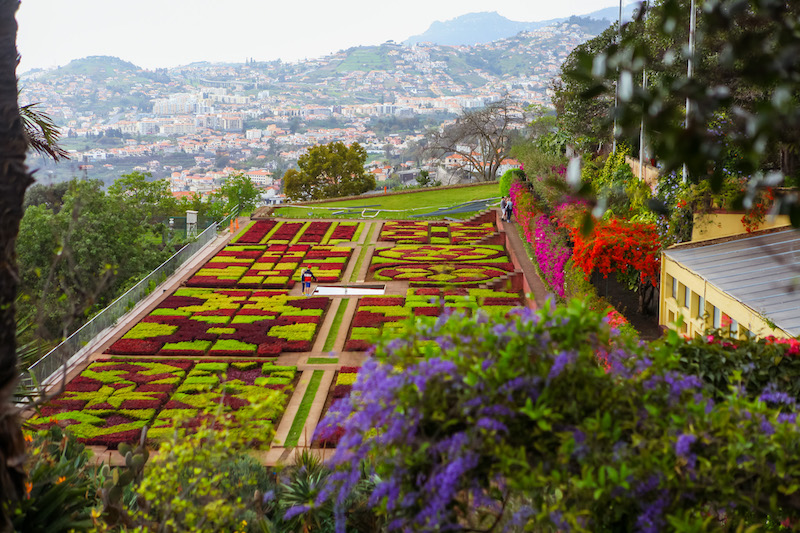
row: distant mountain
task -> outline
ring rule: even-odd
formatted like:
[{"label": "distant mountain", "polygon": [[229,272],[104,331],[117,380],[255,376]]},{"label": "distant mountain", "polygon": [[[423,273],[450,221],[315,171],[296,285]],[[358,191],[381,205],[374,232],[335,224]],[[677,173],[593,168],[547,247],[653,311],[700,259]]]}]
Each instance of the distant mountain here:
[{"label": "distant mountain", "polygon": [[470,45],[488,43],[515,35],[523,31],[532,31],[555,21],[533,22],[521,22],[513,21],[494,12],[479,12],[466,14],[444,22],[436,21],[422,34],[410,37],[403,43],[409,45],[421,42],[429,42],[440,45]]},{"label": "distant mountain", "polygon": [[[463,46],[471,46],[477,44],[483,44],[511,37],[523,31],[532,31],[559,22],[572,22],[575,18],[586,19],[593,19],[598,22],[591,28],[585,28],[592,33],[599,34],[614,21],[618,19],[618,7],[609,7],[577,17],[552,19],[543,21],[525,22],[513,21],[495,12],[483,12],[466,14],[447,21],[435,21],[424,33],[410,37],[402,44],[411,45],[422,42],[430,42],[438,45]],[[632,13],[639,3],[633,2],[623,8],[623,20],[630,20]]]}]

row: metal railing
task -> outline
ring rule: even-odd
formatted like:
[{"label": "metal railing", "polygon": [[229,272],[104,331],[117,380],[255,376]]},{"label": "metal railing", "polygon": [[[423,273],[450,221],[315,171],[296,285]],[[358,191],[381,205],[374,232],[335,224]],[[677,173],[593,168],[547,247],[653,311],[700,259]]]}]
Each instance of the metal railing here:
[{"label": "metal railing", "polygon": [[92,318],[85,324],[35,363],[21,376],[20,391],[32,391],[35,384],[43,384],[66,363],[105,330],[115,324],[119,318],[129,311],[140,301],[154,290],[199,250],[215,239],[219,230],[225,229],[224,220],[220,223],[213,223],[207,228],[192,242],[182,248],[139,282]]}]

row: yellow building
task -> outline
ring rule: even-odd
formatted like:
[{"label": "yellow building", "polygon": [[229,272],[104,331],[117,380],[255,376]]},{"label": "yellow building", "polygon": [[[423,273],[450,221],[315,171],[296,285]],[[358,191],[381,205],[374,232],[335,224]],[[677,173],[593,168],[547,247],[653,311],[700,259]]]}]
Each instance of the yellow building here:
[{"label": "yellow building", "polygon": [[700,335],[708,328],[723,328],[736,338],[773,336],[783,338],[800,337],[800,231],[789,228],[778,228],[754,233],[675,245],[662,252],[659,323],[674,329],[679,315],[684,319],[678,331],[690,336]]}]

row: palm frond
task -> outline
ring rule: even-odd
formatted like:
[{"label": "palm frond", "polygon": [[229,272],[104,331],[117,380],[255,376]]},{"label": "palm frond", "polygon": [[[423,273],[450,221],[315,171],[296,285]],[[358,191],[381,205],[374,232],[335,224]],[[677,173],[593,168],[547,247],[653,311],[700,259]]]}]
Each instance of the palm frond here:
[{"label": "palm frond", "polygon": [[50,116],[36,108],[39,104],[37,103],[32,103],[20,107],[19,111],[22,119],[26,136],[30,147],[43,156],[49,157],[55,161],[69,159],[68,153],[57,144],[60,134],[57,126]]}]

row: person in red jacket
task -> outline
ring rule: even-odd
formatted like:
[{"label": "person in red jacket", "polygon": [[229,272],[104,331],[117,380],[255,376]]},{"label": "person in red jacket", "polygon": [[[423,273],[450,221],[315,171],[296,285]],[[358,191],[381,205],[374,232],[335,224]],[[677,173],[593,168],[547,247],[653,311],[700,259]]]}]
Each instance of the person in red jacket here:
[{"label": "person in red jacket", "polygon": [[302,272],[301,277],[302,289],[303,295],[307,296],[311,295],[311,282],[312,278],[316,283],[318,281],[309,267],[306,267],[304,271]]}]

